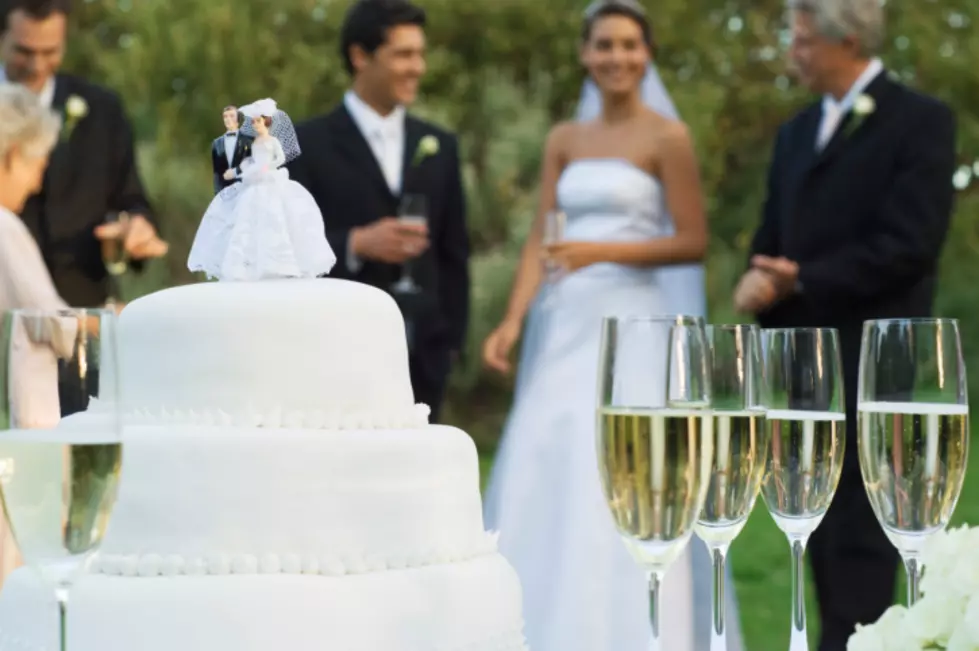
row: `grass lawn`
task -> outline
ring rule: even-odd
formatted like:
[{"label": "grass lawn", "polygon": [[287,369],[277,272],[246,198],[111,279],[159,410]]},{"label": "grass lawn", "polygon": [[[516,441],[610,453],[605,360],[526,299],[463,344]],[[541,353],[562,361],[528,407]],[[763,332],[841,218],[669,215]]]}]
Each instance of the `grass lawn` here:
[{"label": "grass lawn", "polygon": [[[735,576],[747,649],[751,651],[765,651],[787,647],[789,641],[790,611],[790,573],[788,544],[783,534],[777,529],[760,498],[748,525],[733,546],[730,558]],[[970,450],[970,468],[975,469],[967,475],[966,484],[956,510],[953,525],[964,523],[979,524],[979,445],[973,444]],[[809,581],[809,633],[814,647],[818,631],[817,608]],[[485,483],[493,459],[487,454],[481,458],[482,477]],[[902,579],[899,589],[898,599],[904,601],[905,587]]]}]

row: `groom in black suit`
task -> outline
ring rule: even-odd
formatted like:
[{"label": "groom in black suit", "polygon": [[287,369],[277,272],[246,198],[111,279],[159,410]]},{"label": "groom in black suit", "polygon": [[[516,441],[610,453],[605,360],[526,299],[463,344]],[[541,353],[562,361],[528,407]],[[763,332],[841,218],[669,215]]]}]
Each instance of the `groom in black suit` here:
[{"label": "groom in black suit", "polygon": [[862,485],[857,452],[856,398],[862,323],[865,319],[929,316],[932,312],[939,259],[952,214],[956,123],[949,106],[894,81],[873,54],[882,44],[884,18],[879,0],[796,0],[791,58],[803,83],[824,97],[784,124],[778,134],[768,180],[768,194],[761,225],[753,239],[751,266],[736,289],[735,304],[742,311],[756,313],[762,327],[829,327],[839,329],[845,388],[847,444],[843,471],[838,490],[827,515],[809,541],[809,554],[819,601],[822,629],[819,651],[844,651],[856,624],[874,622],[893,601],[899,556],[876,521]]},{"label": "groom in black suit", "polygon": [[[425,13],[405,0],[360,0],[349,9],[342,30],[342,58],[353,79],[352,88],[333,111],[296,127],[303,154],[289,165],[291,176],[310,191],[323,213],[327,237],[339,260],[331,276],[359,281],[392,292],[407,322],[411,374],[416,400],[430,405],[434,422],[437,418],[451,364],[464,347],[469,309],[469,246],[457,140],[452,134],[405,113],[405,107],[414,101],[425,66]],[[427,226],[400,222],[397,216],[403,196],[422,195],[427,205]],[[411,263],[412,275],[422,291],[412,294],[392,290],[406,263]]]},{"label": "groom in black suit", "polygon": [[[212,142],[212,165],[214,181],[214,189],[215,195],[229,185],[240,181],[241,165],[244,159],[250,156],[252,143],[254,139],[249,135],[241,133],[240,129],[242,117],[239,112],[238,107],[229,105],[222,110],[222,120],[227,131]],[[226,178],[230,169],[232,173],[232,178]]]}]

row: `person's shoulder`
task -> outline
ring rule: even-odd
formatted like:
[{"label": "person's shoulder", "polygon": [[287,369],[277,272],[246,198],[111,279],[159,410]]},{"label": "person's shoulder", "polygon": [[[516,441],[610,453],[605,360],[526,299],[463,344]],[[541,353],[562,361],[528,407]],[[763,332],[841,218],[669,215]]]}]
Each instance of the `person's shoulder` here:
[{"label": "person's shoulder", "polygon": [[409,113],[405,115],[406,124],[410,127],[418,128],[420,132],[426,135],[430,135],[453,144],[457,143],[457,138],[456,134],[443,126],[431,121],[421,118]]},{"label": "person's shoulder", "polygon": [[294,126],[297,136],[300,140],[307,139],[311,137],[321,137],[328,134],[338,125],[340,120],[343,116],[343,106],[341,104],[328,112],[315,115],[296,122]]},{"label": "person's shoulder", "polygon": [[902,110],[918,118],[933,119],[954,119],[954,112],[950,105],[939,98],[897,81],[892,80],[901,102]]},{"label": "person's shoulder", "polygon": [[123,100],[117,92],[104,86],[97,84],[79,76],[67,74],[59,74],[56,78],[55,84],[65,84],[66,97],[78,96],[94,107],[113,108],[123,110]]}]

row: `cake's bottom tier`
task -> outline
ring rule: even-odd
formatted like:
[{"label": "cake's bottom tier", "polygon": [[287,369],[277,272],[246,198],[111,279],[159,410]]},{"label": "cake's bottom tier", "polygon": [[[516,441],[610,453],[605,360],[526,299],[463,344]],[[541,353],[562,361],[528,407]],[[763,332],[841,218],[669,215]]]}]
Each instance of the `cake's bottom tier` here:
[{"label": "cake's bottom tier", "polygon": [[[295,575],[139,577],[85,576],[75,587],[68,606],[68,648],[74,651],[386,651],[524,651],[519,582],[511,567],[497,554],[462,563],[340,577]],[[57,606],[45,587],[27,570],[19,570],[8,578],[0,598],[0,650],[57,650]]]}]

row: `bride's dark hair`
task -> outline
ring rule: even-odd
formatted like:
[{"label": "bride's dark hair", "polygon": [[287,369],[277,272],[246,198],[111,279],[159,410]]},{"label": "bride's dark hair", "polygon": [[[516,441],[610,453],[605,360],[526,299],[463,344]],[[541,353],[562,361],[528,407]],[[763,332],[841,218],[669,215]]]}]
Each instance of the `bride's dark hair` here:
[{"label": "bride's dark hair", "polygon": [[631,19],[640,26],[644,42],[652,53],[655,48],[652,31],[645,9],[639,4],[638,0],[596,0],[585,10],[582,31],[582,41],[589,41],[594,26],[600,19],[612,16],[623,16]]}]

